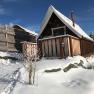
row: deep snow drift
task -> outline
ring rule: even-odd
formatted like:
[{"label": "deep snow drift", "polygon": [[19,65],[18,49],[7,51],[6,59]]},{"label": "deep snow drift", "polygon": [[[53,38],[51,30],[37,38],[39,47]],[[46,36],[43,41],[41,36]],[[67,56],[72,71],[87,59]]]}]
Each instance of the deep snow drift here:
[{"label": "deep snow drift", "polygon": [[[47,59],[43,59],[37,62],[36,65],[35,83],[34,85],[29,85],[27,84],[28,80],[28,73],[26,69],[24,67],[20,69],[19,74],[19,79],[12,93],[10,94],[94,94],[94,71],[93,67],[91,68],[93,69],[85,69],[89,67],[87,66],[92,66],[94,65],[94,56],[88,57],[89,58],[84,58],[80,56],[76,56],[72,57],[69,57],[65,59],[53,59],[51,60]],[[73,64],[78,63],[78,65],[81,59],[83,62],[83,66],[86,68],[82,68],[81,66],[76,67],[78,68],[73,68],[66,72],[63,71],[64,68],[70,64]],[[45,70],[47,70],[58,69],[58,68],[62,69],[56,72],[45,72]]]}]

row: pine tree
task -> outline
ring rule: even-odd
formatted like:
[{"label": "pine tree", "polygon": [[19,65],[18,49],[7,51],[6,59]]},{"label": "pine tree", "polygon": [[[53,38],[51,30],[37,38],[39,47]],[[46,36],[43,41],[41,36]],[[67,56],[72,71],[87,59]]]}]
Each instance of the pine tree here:
[{"label": "pine tree", "polygon": [[89,36],[94,40],[94,33],[92,32]]}]

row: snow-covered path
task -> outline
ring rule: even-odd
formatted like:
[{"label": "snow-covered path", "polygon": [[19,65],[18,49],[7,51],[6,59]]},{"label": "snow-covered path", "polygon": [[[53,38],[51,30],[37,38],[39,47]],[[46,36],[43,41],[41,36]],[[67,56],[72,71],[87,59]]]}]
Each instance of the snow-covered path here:
[{"label": "snow-covered path", "polygon": [[15,63],[8,63],[8,62],[7,60],[7,64],[5,60],[3,61],[0,60],[0,94],[3,90],[4,92],[4,90],[12,80],[11,78],[13,77],[11,77],[13,73],[17,70],[22,67],[22,64],[20,63],[15,62],[17,63],[13,62]]}]

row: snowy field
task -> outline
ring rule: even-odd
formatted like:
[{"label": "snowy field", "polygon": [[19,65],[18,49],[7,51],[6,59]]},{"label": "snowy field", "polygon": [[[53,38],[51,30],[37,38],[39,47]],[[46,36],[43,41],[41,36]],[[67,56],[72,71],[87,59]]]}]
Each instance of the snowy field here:
[{"label": "snowy field", "polygon": [[[26,69],[24,67],[20,69],[19,74],[19,80],[16,84],[13,91],[12,90],[11,94],[94,94],[94,56],[86,58],[84,58],[80,56],[76,56],[72,57],[68,57],[67,59],[53,59],[51,60],[43,59],[37,62],[36,67],[35,81],[34,85],[29,85],[27,84],[28,80],[28,73]],[[76,68],[72,68],[66,72],[63,71],[64,69],[65,68],[71,64],[73,64],[77,67]],[[60,69],[59,71],[55,72],[46,72],[47,70],[51,70],[54,69]],[[81,64],[80,64],[81,60],[83,61],[81,66]],[[6,94],[8,93],[4,93],[2,94]]]},{"label": "snowy field", "polygon": [[12,80],[12,76],[14,73],[16,71],[23,66],[21,65],[23,64],[16,62],[12,62],[14,61],[8,60],[0,59],[0,93],[1,94],[1,92],[3,92],[6,87],[7,87]]}]

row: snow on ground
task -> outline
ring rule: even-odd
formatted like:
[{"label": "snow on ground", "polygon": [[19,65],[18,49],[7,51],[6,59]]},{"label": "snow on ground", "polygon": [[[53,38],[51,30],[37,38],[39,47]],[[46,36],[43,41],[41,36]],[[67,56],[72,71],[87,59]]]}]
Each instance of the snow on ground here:
[{"label": "snow on ground", "polygon": [[[52,59],[52,60],[50,59],[46,60],[48,59],[43,59],[37,62],[36,70],[35,83],[34,85],[29,85],[26,83],[23,82],[27,82],[28,78],[28,74],[25,68],[20,69],[20,73],[19,82],[18,81],[12,93],[10,94],[94,94],[94,69],[85,69],[81,67],[75,68],[70,69],[68,72],[64,72],[63,70],[65,67],[66,66],[71,63],[73,64],[75,63],[79,63],[81,59],[82,61],[83,59],[84,65],[85,66],[87,67],[89,64],[94,64],[94,56],[86,58],[84,58],[80,56],[76,56],[72,57],[69,57],[65,59]],[[43,71],[50,69],[48,70],[52,69],[56,69],[58,68],[63,68],[60,71],[56,72],[51,72],[49,73]]]},{"label": "snow on ground", "polygon": [[7,57],[5,56],[10,57],[14,57],[21,60],[23,57],[24,56],[20,53],[12,52],[6,52],[0,51],[0,57]]},{"label": "snow on ground", "polygon": [[16,60],[16,62],[8,59],[9,60],[0,59],[0,93],[1,94],[1,92],[5,91],[4,90],[12,80],[12,77],[11,77],[13,73],[17,70],[22,67],[22,64],[17,62]]}]

